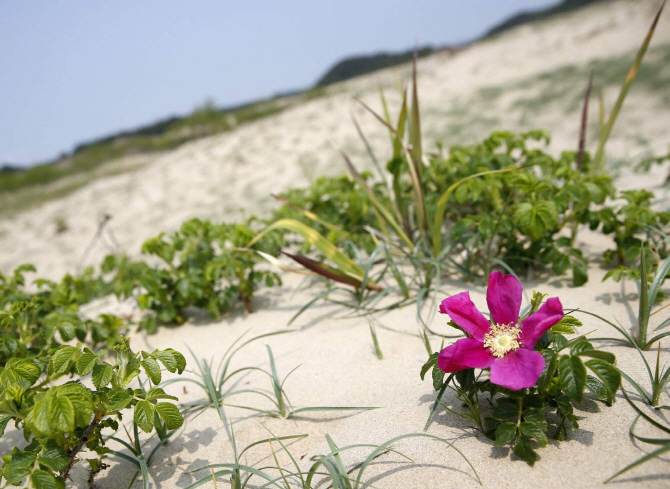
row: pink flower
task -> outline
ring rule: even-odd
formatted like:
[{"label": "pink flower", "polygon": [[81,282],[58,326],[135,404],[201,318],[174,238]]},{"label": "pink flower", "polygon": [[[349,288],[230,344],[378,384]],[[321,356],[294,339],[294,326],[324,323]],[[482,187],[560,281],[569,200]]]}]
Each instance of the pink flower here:
[{"label": "pink flower", "polygon": [[504,275],[498,271],[490,274],[487,292],[487,302],[491,317],[491,323],[477,309],[469,296],[469,292],[463,292],[442,300],[439,312],[447,315],[460,327],[467,332],[469,337],[457,341],[440,352],[438,362],[439,368],[448,373],[470,368],[490,369],[490,382],[512,390],[517,390],[532,387],[540,377],[545,367],[545,361],[542,355],[533,348],[542,335],[563,318],[563,308],[558,298],[551,298],[534,313],[519,323],[519,316],[523,287],[514,275]]}]

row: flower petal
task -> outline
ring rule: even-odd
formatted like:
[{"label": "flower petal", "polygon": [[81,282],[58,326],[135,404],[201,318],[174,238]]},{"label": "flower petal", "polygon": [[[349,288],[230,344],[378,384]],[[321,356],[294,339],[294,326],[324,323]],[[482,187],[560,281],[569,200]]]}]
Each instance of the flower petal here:
[{"label": "flower petal", "polygon": [[470,298],[468,291],[453,295],[443,300],[438,311],[443,314],[448,314],[451,319],[460,327],[475,338],[482,341],[490,329],[490,323],[476,307]]},{"label": "flower petal", "polygon": [[473,338],[463,338],[443,349],[440,353],[438,359],[438,366],[445,372],[454,372],[469,368],[476,368],[483,369],[488,368],[495,359],[487,349],[483,347],[483,343]]},{"label": "flower petal", "polygon": [[521,348],[513,352],[508,353],[504,358],[496,358],[490,368],[490,379],[491,383],[504,387],[511,390],[518,390],[531,387],[536,384],[544,369],[545,365],[545,361],[542,355],[538,352]]},{"label": "flower petal", "polygon": [[518,279],[513,274],[504,275],[499,270],[490,274],[488,283],[487,294],[487,302],[493,322],[501,325],[512,324],[516,324],[518,320],[522,298],[523,287]]},{"label": "flower petal", "polygon": [[521,324],[521,330],[520,343],[523,348],[532,350],[539,339],[542,335],[561,320],[564,315],[561,303],[558,298],[549,298],[540,308],[537,312],[524,319]]}]

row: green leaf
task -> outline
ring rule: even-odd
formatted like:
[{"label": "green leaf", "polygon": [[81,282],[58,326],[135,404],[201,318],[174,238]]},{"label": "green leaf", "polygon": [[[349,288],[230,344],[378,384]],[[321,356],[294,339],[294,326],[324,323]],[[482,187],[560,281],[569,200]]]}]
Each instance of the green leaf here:
[{"label": "green leaf", "polygon": [[586,369],[580,359],[575,356],[564,355],[559,358],[559,378],[562,389],[569,398],[582,403],[586,380]]},{"label": "green leaf", "polygon": [[[185,358],[183,354],[171,348],[163,350],[162,352],[171,354],[174,359],[176,363],[176,369],[177,373],[181,375],[185,368],[187,363]],[[169,371],[174,373],[174,371],[169,368],[165,363],[163,363]]]},{"label": "green leaf", "polygon": [[11,459],[5,473],[5,478],[8,483],[18,485],[25,477],[29,475],[36,458],[34,454],[29,452],[17,452],[12,454]]},{"label": "green leaf", "polygon": [[615,355],[609,352],[598,350],[585,350],[577,353],[578,356],[584,356],[592,358],[599,359],[611,364],[615,363],[616,359]]},{"label": "green leaf", "polygon": [[88,375],[93,369],[98,359],[98,358],[92,351],[87,351],[82,354],[76,361],[76,369],[78,374],[82,376]]},{"label": "green leaf", "polygon": [[92,372],[92,381],[97,390],[100,390],[108,385],[112,380],[114,372],[113,368],[110,364],[106,363],[102,363],[94,366]]},{"label": "green leaf", "polygon": [[533,203],[529,202],[525,202],[518,205],[514,213],[514,221],[520,227],[521,232],[535,240],[539,240],[549,232],[554,230],[558,224],[558,213],[555,202],[544,200]]},{"label": "green leaf", "polygon": [[146,374],[151,380],[155,384],[159,384],[161,380],[161,370],[160,366],[156,360],[151,357],[147,357],[146,359],[140,362],[144,369]]},{"label": "green leaf", "polygon": [[84,427],[89,424],[93,411],[93,399],[92,392],[78,382],[70,382],[54,388],[54,394],[59,397],[66,397],[71,403],[74,409],[74,422],[76,427]]},{"label": "green leaf", "polygon": [[48,472],[41,470],[35,470],[31,475],[30,479],[32,486],[36,489],[64,489],[65,485],[63,479],[60,477],[56,477]]},{"label": "green leaf", "polygon": [[11,358],[5,365],[5,369],[0,372],[0,384],[6,387],[16,384],[25,389],[33,385],[37,380],[41,374],[41,369],[36,360],[29,359]]},{"label": "green leaf", "polygon": [[49,423],[62,433],[69,433],[74,431],[75,423],[75,412],[73,404],[67,396],[52,396],[49,403],[49,408],[48,417]]},{"label": "green leaf", "polygon": [[516,436],[517,428],[516,423],[508,422],[504,422],[498,426],[495,432],[495,439],[494,446],[503,446],[508,444],[512,442]]},{"label": "green leaf", "polygon": [[608,391],[604,384],[599,380],[591,375],[587,375],[586,388],[598,399],[602,401],[610,402],[610,396]]},{"label": "green leaf", "polygon": [[608,391],[610,402],[614,402],[615,398],[615,395],[621,384],[621,375],[618,369],[613,365],[605,360],[597,359],[593,359],[585,362],[586,366],[600,379]]},{"label": "green leaf", "polygon": [[145,400],[150,401],[150,400],[165,399],[173,400],[177,401],[178,399],[177,397],[166,394],[162,388],[155,387],[151,389],[146,393]]},{"label": "green leaf", "polygon": [[420,373],[421,380],[424,380],[425,376],[426,373],[432,368],[436,365],[439,353],[435,353],[431,354],[429,358],[426,362],[422,367]]},{"label": "green leaf", "polygon": [[552,380],[556,371],[558,359],[558,357],[556,353],[550,350],[544,350],[542,354],[545,360],[545,368],[543,373],[538,380],[538,391],[541,393],[545,392]]},{"label": "green leaf", "polygon": [[58,324],[57,327],[61,337],[64,342],[70,341],[74,339],[76,334],[76,327],[70,322],[66,321]]},{"label": "green leaf", "polygon": [[8,415],[0,415],[0,438],[3,436],[7,425],[12,418]]},{"label": "green leaf", "polygon": [[552,267],[553,271],[558,275],[565,273],[570,266],[570,261],[569,256],[565,254],[562,254],[553,262]]},{"label": "green leaf", "polygon": [[123,389],[114,389],[108,393],[107,398],[110,409],[114,411],[119,411],[123,409],[131,402],[133,398],[133,394],[127,390]]},{"label": "green leaf", "polygon": [[69,369],[70,363],[76,359],[76,356],[80,354],[80,349],[69,345],[61,345],[53,354],[49,362],[49,367],[48,369],[50,374],[65,374]]},{"label": "green leaf", "polygon": [[120,387],[126,387],[140,372],[139,368],[140,364],[135,355],[129,348],[127,341],[122,342],[124,343],[115,346],[114,349],[117,354],[118,373],[117,376],[118,382]]},{"label": "green leaf", "polygon": [[151,356],[162,363],[169,372],[174,373],[177,368],[177,361],[175,357],[172,352],[168,351],[162,351],[156,350],[150,354]]},{"label": "green leaf", "polygon": [[46,393],[41,393],[36,396],[36,402],[26,418],[26,427],[37,436],[47,437],[53,434],[49,420],[49,400]]},{"label": "green leaf", "polygon": [[555,325],[550,329],[550,333],[565,334],[573,334],[576,332],[575,328],[583,325],[581,321],[574,317],[569,315],[566,315]]},{"label": "green leaf", "polygon": [[585,264],[579,261],[574,261],[572,264],[573,282],[573,286],[578,287],[584,285],[588,280],[588,270]]},{"label": "green leaf", "polygon": [[539,409],[531,409],[524,413],[523,418],[524,421],[532,423],[540,427],[544,431],[546,431],[548,425],[544,413]]},{"label": "green leaf", "polygon": [[516,456],[525,461],[531,466],[533,466],[537,459],[537,454],[533,449],[530,440],[526,436],[522,435],[517,438],[513,448],[513,451]]},{"label": "green leaf", "polygon": [[170,430],[174,430],[182,426],[183,422],[183,417],[178,408],[174,404],[173,403],[162,403],[157,403],[155,407],[156,410],[168,429]]},{"label": "green leaf", "polygon": [[138,401],[135,406],[134,415],[134,421],[144,432],[149,433],[153,430],[154,424],[154,407],[150,402],[146,401]]},{"label": "green leaf", "polygon": [[46,466],[55,472],[63,471],[68,465],[69,461],[67,453],[63,448],[50,441],[50,444],[41,453],[38,459],[39,463]]},{"label": "green leaf", "polygon": [[[548,441],[545,433],[543,429],[540,425],[527,421],[523,421],[519,426],[521,433],[522,433],[530,438],[534,438],[537,442],[540,447],[546,446]],[[546,427],[546,421],[545,424]]]},{"label": "green leaf", "polygon": [[518,415],[518,407],[514,403],[510,402],[500,402],[503,400],[499,400],[497,405],[495,408],[492,416],[496,419],[500,420],[504,420],[514,418]]},{"label": "green leaf", "polygon": [[444,382],[445,372],[440,369],[437,363],[433,366],[432,375],[432,379],[434,390],[439,391],[442,387]]}]

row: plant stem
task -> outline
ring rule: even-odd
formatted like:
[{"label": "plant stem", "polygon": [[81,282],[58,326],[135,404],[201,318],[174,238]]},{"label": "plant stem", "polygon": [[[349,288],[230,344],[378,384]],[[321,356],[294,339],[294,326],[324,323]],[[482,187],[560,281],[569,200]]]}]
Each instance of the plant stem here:
[{"label": "plant stem", "polygon": [[[522,418],[523,406],[523,395],[520,395],[518,399],[518,414],[517,425],[516,423],[517,428],[520,426]],[[525,388],[523,392],[525,393]]]},{"label": "plant stem", "polygon": [[85,429],[77,445],[68,452],[68,457],[69,459],[67,467],[61,472],[60,476],[65,480],[67,480],[70,471],[75,461],[76,456],[88,441],[88,439],[91,434],[99,424],[104,416],[104,413],[100,412],[96,412],[94,419],[91,422]]}]

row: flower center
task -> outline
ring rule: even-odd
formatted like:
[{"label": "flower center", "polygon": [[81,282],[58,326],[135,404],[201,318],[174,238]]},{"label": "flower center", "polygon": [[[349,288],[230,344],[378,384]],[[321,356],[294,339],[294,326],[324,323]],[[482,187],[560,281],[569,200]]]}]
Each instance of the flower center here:
[{"label": "flower center", "polygon": [[518,325],[514,324],[503,325],[493,324],[489,332],[485,335],[484,347],[489,349],[492,355],[499,358],[503,358],[508,352],[517,350],[520,346],[518,339],[521,335],[521,331]]}]

